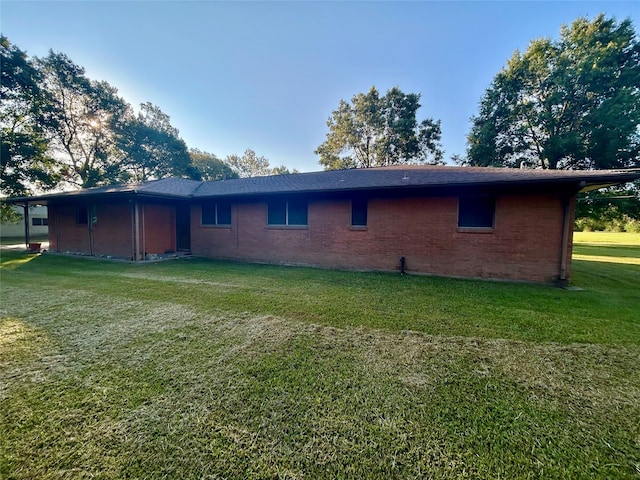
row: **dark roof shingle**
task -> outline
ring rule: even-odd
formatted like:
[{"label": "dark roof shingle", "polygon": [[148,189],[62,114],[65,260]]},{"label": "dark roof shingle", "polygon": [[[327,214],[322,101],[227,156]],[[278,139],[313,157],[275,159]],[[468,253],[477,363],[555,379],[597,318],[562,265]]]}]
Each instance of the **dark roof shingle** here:
[{"label": "dark roof shingle", "polygon": [[229,180],[213,182],[205,182],[194,192],[193,197],[233,196],[286,193],[331,192],[362,190],[381,190],[424,187],[500,185],[505,184],[521,184],[583,182],[595,185],[624,183],[640,177],[640,171],[575,171],[553,170],[533,170],[481,167],[421,166],[403,166],[362,169],[338,170]]},{"label": "dark roof shingle", "polygon": [[87,196],[134,195],[151,197],[183,199],[232,196],[236,197],[247,196],[277,194],[336,192],[375,190],[422,189],[450,187],[513,186],[520,187],[536,185],[547,186],[554,184],[572,184],[576,191],[629,182],[640,178],[640,170],[599,170],[591,171],[535,170],[481,167],[423,166],[397,166],[375,168],[326,171],[204,182],[178,178],[170,178],[135,184],[114,185],[53,194],[12,199],[13,203],[26,202],[32,203]]}]

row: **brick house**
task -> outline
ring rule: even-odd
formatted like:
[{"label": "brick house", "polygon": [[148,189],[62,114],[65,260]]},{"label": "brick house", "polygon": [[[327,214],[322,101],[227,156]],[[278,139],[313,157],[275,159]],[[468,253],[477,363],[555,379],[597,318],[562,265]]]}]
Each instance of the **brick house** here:
[{"label": "brick house", "polygon": [[51,251],[128,258],[135,261],[163,254],[182,251],[213,258],[343,269],[397,271],[450,276],[546,282],[569,282],[576,193],[640,179],[640,171],[564,171],[425,166],[405,166],[331,171],[207,182],[172,178],[131,185],[119,185],[13,200],[23,204],[47,204],[49,212],[49,238]]}]

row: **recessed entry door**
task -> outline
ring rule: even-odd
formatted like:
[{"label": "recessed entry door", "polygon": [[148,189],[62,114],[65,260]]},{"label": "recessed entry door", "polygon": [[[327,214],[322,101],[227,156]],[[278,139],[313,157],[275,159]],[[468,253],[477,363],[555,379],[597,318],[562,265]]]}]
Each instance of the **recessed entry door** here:
[{"label": "recessed entry door", "polygon": [[176,248],[180,251],[190,251],[190,205],[186,204],[178,204],[176,207]]}]

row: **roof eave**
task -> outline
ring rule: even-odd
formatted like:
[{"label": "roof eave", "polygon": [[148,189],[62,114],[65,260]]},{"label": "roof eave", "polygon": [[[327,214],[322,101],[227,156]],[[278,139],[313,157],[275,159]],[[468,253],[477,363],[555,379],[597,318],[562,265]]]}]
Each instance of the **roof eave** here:
[{"label": "roof eave", "polygon": [[139,192],[135,190],[129,191],[89,193],[78,191],[79,193],[66,192],[66,193],[24,197],[7,198],[6,202],[17,205],[47,205],[51,203],[72,202],[81,200],[114,198],[118,197],[125,198],[138,198],[142,199],[147,198],[186,200],[190,199],[191,195],[181,195],[158,193]]},{"label": "roof eave", "polygon": [[177,193],[146,192],[138,188],[128,187],[111,191],[76,191],[5,199],[9,203],[19,205],[45,205],[52,203],[113,199],[114,198],[130,198],[169,200],[203,200],[211,198],[250,198],[279,195],[302,195],[319,194],[338,195],[350,192],[413,192],[451,192],[468,190],[503,191],[517,190],[523,188],[530,192],[548,187],[569,192],[573,194],[583,191],[588,191],[609,186],[631,182],[640,178],[640,170],[619,171],[599,174],[583,174],[570,177],[566,176],[550,178],[524,178],[496,180],[489,179],[478,181],[447,183],[447,182],[411,184],[353,186],[348,185],[332,187],[302,188],[304,189],[288,188],[261,191],[197,194],[204,182],[189,193]]},{"label": "roof eave", "polygon": [[349,192],[367,192],[384,191],[388,192],[409,191],[413,192],[429,190],[438,191],[489,189],[498,190],[509,190],[522,187],[550,186],[548,185],[561,186],[576,193],[583,186],[579,179],[572,179],[563,178],[563,179],[499,181],[491,181],[448,183],[418,184],[353,187],[320,188],[314,189],[289,190],[285,189],[270,191],[237,193],[238,192],[195,195],[191,198],[196,200],[225,197],[256,197],[282,195],[329,194],[343,194]]}]

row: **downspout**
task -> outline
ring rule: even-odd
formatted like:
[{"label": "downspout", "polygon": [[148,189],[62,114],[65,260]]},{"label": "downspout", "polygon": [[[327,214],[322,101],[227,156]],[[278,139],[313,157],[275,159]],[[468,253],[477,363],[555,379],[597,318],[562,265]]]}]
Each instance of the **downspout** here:
[{"label": "downspout", "polygon": [[[573,195],[563,198],[563,224],[562,231],[561,252],[560,271],[559,280],[561,284],[568,284],[568,264],[570,260],[568,252],[569,244],[572,234],[572,224],[571,207]],[[581,181],[578,186],[578,191],[582,190],[586,184],[586,181]]]},{"label": "downspout", "polygon": [[568,251],[570,228],[570,197],[565,197],[563,200],[563,223],[562,234],[561,251],[560,272],[559,279],[561,283],[567,283],[567,273]]}]

